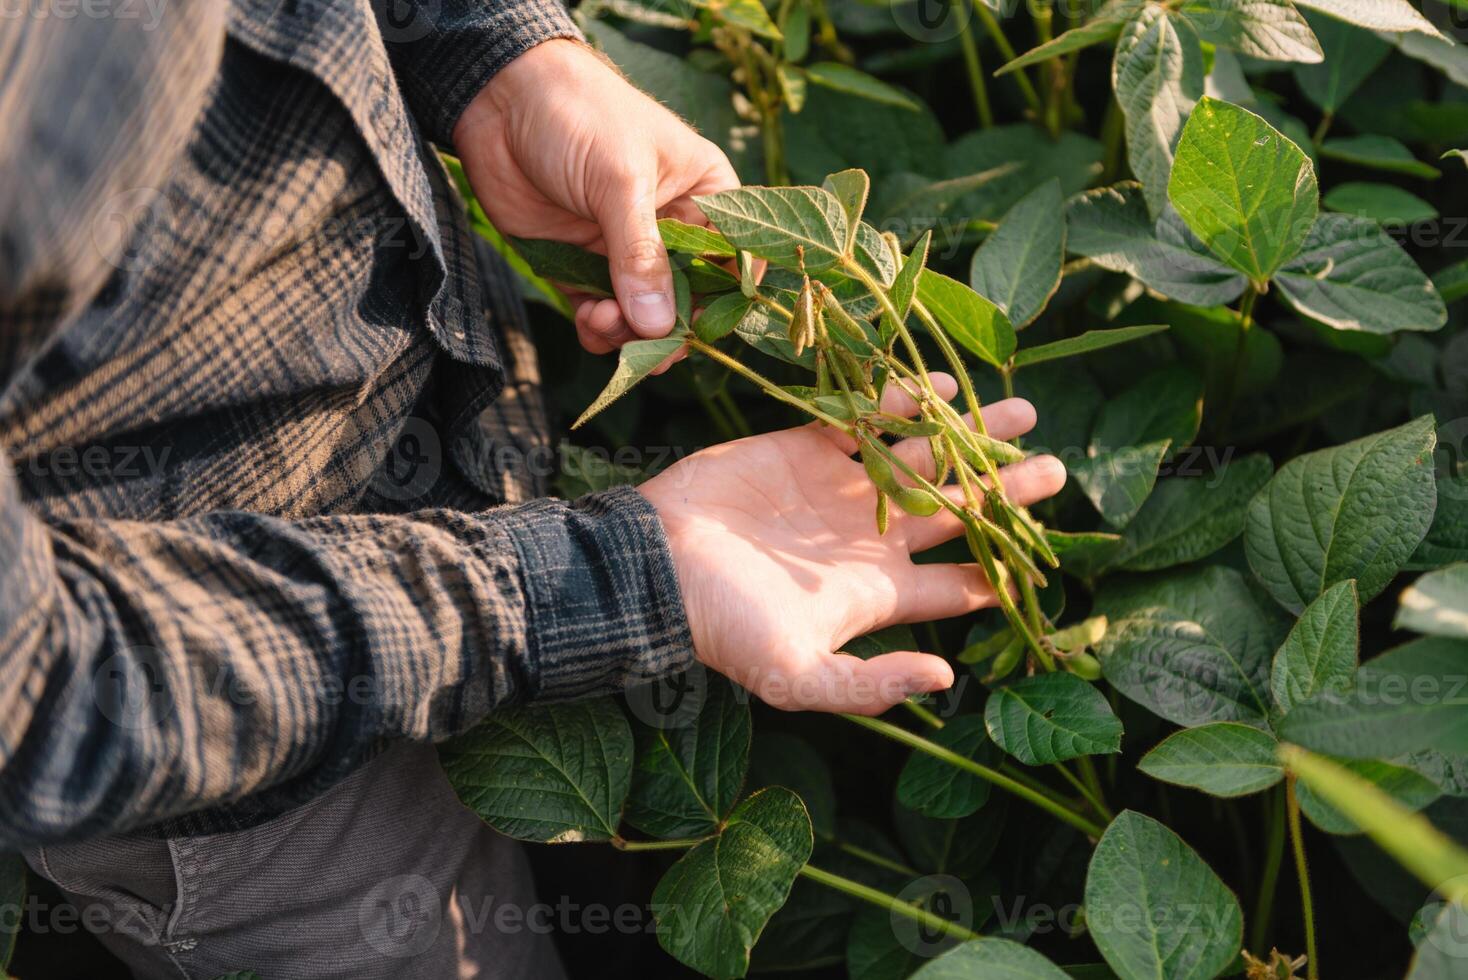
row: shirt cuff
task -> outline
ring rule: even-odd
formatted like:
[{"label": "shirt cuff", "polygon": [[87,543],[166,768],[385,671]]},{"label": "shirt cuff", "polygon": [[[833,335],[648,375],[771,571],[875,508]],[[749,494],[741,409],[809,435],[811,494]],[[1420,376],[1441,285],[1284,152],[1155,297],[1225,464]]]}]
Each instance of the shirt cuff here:
[{"label": "shirt cuff", "polygon": [[399,32],[395,38],[383,33],[405,100],[427,138],[450,150],[452,129],[470,102],[503,67],[530,48],[553,38],[585,39],[561,0],[499,0],[490,4],[480,0],[444,0],[424,34],[417,30]]},{"label": "shirt cuff", "polygon": [[[633,487],[621,487],[586,495],[571,503],[549,500],[519,507],[506,529],[519,554],[527,606],[529,658],[526,701],[560,700],[615,693],[688,668],[693,660],[693,644],[673,562],[661,521],[652,505]],[[559,520],[547,520],[546,508],[560,509]]]}]

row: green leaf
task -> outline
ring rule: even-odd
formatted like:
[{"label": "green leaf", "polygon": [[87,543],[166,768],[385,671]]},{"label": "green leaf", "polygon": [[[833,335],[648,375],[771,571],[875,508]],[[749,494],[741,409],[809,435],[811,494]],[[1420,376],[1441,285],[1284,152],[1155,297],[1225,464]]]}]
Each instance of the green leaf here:
[{"label": "green leaf", "polygon": [[1310,26],[1289,0],[1185,0],[1178,11],[1203,40],[1260,60],[1305,63],[1317,63],[1323,60],[1323,52]]},{"label": "green leaf", "polygon": [[805,74],[812,83],[867,100],[916,111],[921,110],[922,106],[906,93],[862,71],[838,62],[818,62],[805,67]]},{"label": "green leaf", "polygon": [[[1423,32],[1403,32],[1387,38],[1403,53],[1436,69],[1457,85],[1468,85],[1468,47],[1441,36],[1433,36]],[[1427,115],[1430,127],[1432,117]]]},{"label": "green leaf", "polygon": [[613,291],[607,258],[572,245],[552,240],[523,239],[510,237],[509,241],[519,255],[538,276],[561,284],[572,289],[603,297],[610,297]]},{"label": "green leaf", "polygon": [[967,817],[956,819],[940,819],[928,817],[901,805],[894,805],[893,820],[898,837],[914,868],[928,874],[948,874],[963,878],[974,876],[989,864],[1004,828],[1009,795],[1000,793],[994,795],[984,807]]},{"label": "green leaf", "polygon": [[1190,372],[1174,365],[1151,373],[1104,405],[1092,431],[1086,457],[1070,462],[1071,475],[1104,518],[1114,526],[1124,527],[1136,514],[1152,490],[1160,463],[1169,450],[1179,450],[1190,443],[1198,431],[1202,409],[1202,381]]},{"label": "green leaf", "polygon": [[1182,218],[1216,256],[1261,284],[1299,251],[1313,225],[1318,209],[1318,193],[1314,167],[1302,150],[1259,116],[1238,106],[1204,97],[1193,111],[1182,133],[1168,187],[1169,197]]},{"label": "green leaf", "polygon": [[675,333],[665,338],[633,341],[626,344],[620,350],[617,368],[600,394],[572,425],[573,429],[578,428],[624,394],[685,345],[685,335]]},{"label": "green leaf", "polygon": [[1429,573],[1420,577],[1402,593],[1393,628],[1413,630],[1418,633],[1463,639],[1468,639],[1468,563],[1457,563]]},{"label": "green leaf", "polygon": [[1342,21],[1375,31],[1396,33],[1407,32],[1417,32],[1436,38],[1442,36],[1425,17],[1406,0],[1298,0],[1298,5],[1327,14]]},{"label": "green leaf", "polygon": [[804,4],[793,4],[785,8],[785,16],[780,25],[784,36],[784,62],[799,62],[804,60],[809,50],[811,9]]},{"label": "green leaf", "polygon": [[988,183],[1015,173],[1019,168],[1014,164],[1005,164],[990,170],[934,182],[918,174],[898,174],[888,179],[885,185],[880,225],[892,229],[906,245],[915,241],[919,235],[935,226],[954,204]]},{"label": "green leaf", "polygon": [[1251,588],[1237,571],[1224,567],[1206,566],[1174,570],[1163,575],[1108,581],[1098,593],[1093,612],[1108,616],[1108,631],[1097,651],[1105,676],[1118,691],[1162,717],[1186,727],[1217,721],[1239,721],[1257,726],[1265,724],[1269,714],[1269,677],[1271,657],[1288,628],[1284,616]]},{"label": "green leaf", "polygon": [[1358,600],[1355,581],[1348,579],[1329,588],[1307,607],[1274,657],[1271,675],[1271,691],[1280,710],[1287,713],[1296,704],[1310,699],[1322,691],[1348,689],[1353,682],[1357,665],[1359,645]]},{"label": "green leaf", "polygon": [[929,269],[923,269],[918,282],[917,298],[945,330],[963,347],[994,366],[1002,366],[1014,352],[1016,344],[1015,332],[1008,319],[998,307],[962,283]]},{"label": "green leaf", "polygon": [[748,970],[750,951],[772,915],[784,904],[799,870],[811,855],[813,840],[810,820],[800,799],[791,791],[774,786],[755,793],[738,805],[721,834],[694,846],[672,866],[657,885],[652,900],[661,946],[682,963],[712,978],[742,978]]},{"label": "green leaf", "polygon": [[712,343],[735,331],[749,314],[755,302],[737,293],[718,297],[708,304],[693,324],[693,331],[699,338],[707,343]]},{"label": "green leaf", "polygon": [[1297,614],[1333,584],[1354,577],[1363,603],[1376,596],[1394,577],[1423,538],[1431,521],[1436,498],[1431,457],[1436,438],[1431,416],[1336,447],[1305,454],[1288,461],[1252,502],[1245,532],[1245,546],[1250,568],[1279,603]]},{"label": "green leaf", "polygon": [[1359,216],[1386,225],[1403,225],[1436,218],[1439,214],[1434,207],[1415,195],[1393,185],[1367,182],[1347,182],[1334,187],[1323,196],[1322,204],[1330,210]]},{"label": "green leaf", "polygon": [[1061,532],[1046,528],[1046,540],[1066,571],[1083,578],[1093,577],[1108,564],[1121,545],[1121,539],[1119,535],[1102,532]]},{"label": "green leaf", "polygon": [[[931,238],[931,232],[924,232],[903,263],[888,292],[890,302],[899,315],[900,322],[906,322],[913,301],[917,294],[920,278],[926,266]],[[896,335],[898,325],[893,323],[891,317],[884,313],[881,322],[881,335],[884,340]]]},{"label": "green leaf", "polygon": [[1370,31],[1356,27],[1344,21],[1309,10],[1303,12],[1324,54],[1323,60],[1316,64],[1298,65],[1293,69],[1294,76],[1303,94],[1320,109],[1334,114],[1381,63],[1390,51],[1390,46]]},{"label": "green leaf", "polygon": [[817,750],[803,739],[784,733],[763,730],[755,735],[751,753],[748,782],[754,785],[782,786],[795,792],[806,806],[817,838],[832,838],[836,833],[836,802],[835,790],[829,766]]},{"label": "green leaf", "polygon": [[[938,818],[961,818],[975,812],[987,802],[991,787],[989,782],[925,753],[914,751],[900,773],[896,792],[899,803],[927,816]],[[960,715],[930,736],[932,741],[961,755],[992,767],[997,761],[982,718],[976,715]]]},{"label": "green leaf", "polygon": [[460,799],[494,829],[515,839],[554,843],[605,840],[615,837],[622,808],[629,792],[634,752],[633,735],[619,706],[609,698],[496,711],[471,731],[438,746],[442,766]]},{"label": "green leaf", "polygon": [[[1102,149],[1100,142],[1070,131],[1052,139],[1041,127],[1028,124],[1011,124],[976,130],[952,142],[944,151],[938,176],[955,177],[986,172],[1009,165],[1010,169],[967,194],[953,204],[951,210],[969,219],[996,221],[1024,194],[1053,177],[1059,179],[1066,195],[1074,194],[1091,184],[1100,173]],[[926,170],[927,165],[913,169]]]},{"label": "green leaf", "polygon": [[1112,80],[1115,96],[1125,116],[1128,157],[1132,171],[1142,184],[1149,210],[1155,217],[1167,203],[1168,177],[1184,123],[1196,102],[1203,96],[1205,74],[1198,40],[1189,24],[1173,19],[1161,5],[1147,4],[1125,25],[1118,40],[1112,68]]},{"label": "green leaf", "polygon": [[1044,765],[1082,756],[1119,752],[1123,728],[1103,694],[1092,685],[1071,673],[1056,672],[1026,677],[992,692],[986,704],[984,720],[990,735],[998,746],[1028,766]]},{"label": "green leaf", "polygon": [[1281,737],[1318,751],[1345,758],[1393,758],[1428,749],[1451,754],[1468,753],[1468,691],[1463,684],[1463,666],[1468,660],[1468,642],[1440,637],[1421,637],[1364,663],[1356,672],[1355,686],[1344,692],[1326,690],[1310,701],[1296,705],[1278,724]]},{"label": "green leaf", "polygon": [[559,447],[561,459],[558,492],[567,499],[573,499],[584,494],[620,486],[636,485],[646,479],[649,474],[635,467],[620,465],[611,461],[605,452],[584,448],[564,441]]},{"label": "green leaf", "polygon": [[1327,139],[1320,147],[1321,156],[1354,165],[1412,176],[1434,179],[1442,175],[1440,170],[1417,159],[1406,146],[1394,138],[1372,134]]},{"label": "green leaf", "polygon": [[1245,278],[1210,255],[1201,241],[1192,233],[1169,204],[1154,222],[1147,209],[1140,184],[1126,182],[1096,189],[1072,199],[1067,210],[1069,252],[1088,257],[1107,270],[1126,273],[1168,297],[1193,305],[1210,306],[1230,302],[1243,293]]},{"label": "green leaf", "polygon": [[1424,817],[1401,805],[1369,783],[1336,763],[1291,745],[1282,745],[1279,756],[1284,765],[1318,796],[1335,807],[1366,832],[1378,845],[1431,888],[1443,888],[1448,897],[1460,902],[1468,898],[1468,853],[1435,827]]},{"label": "green leaf", "polygon": [[1112,562],[1113,567],[1135,571],[1150,571],[1196,561],[1213,553],[1242,534],[1249,502],[1274,472],[1270,459],[1262,454],[1254,454],[1226,465],[1215,475],[1184,478],[1178,477],[1160,481],[1122,534],[1122,546]]},{"label": "green leaf", "polygon": [[994,302],[1005,314],[1016,329],[1023,329],[1040,314],[1059,285],[1065,250],[1065,222],[1055,220],[1064,208],[1059,180],[1051,179],[1020,199],[1003,218],[997,230],[988,237],[973,256],[970,271],[970,284],[976,292]]},{"label": "green leaf", "polygon": [[1436,483],[1438,490],[1438,505],[1426,537],[1414,552],[1406,568],[1414,570],[1429,570],[1459,561],[1468,561],[1468,477],[1445,471],[1438,476]]},{"label": "green leaf", "polygon": [[847,218],[845,248],[846,253],[854,250],[856,238],[870,193],[870,179],[866,171],[859,169],[846,169],[826,176],[821,186],[836,198]]},{"label": "green leaf", "polygon": [[1089,866],[1085,888],[1086,919],[1096,946],[1122,980],[1165,977],[1169,980],[1210,980],[1223,972],[1237,954],[1242,942],[1242,914],[1235,896],[1199,856],[1182,839],[1158,821],[1127,809],[1116,817],[1098,843]]},{"label": "green leaf", "polygon": [[777,41],[782,40],[781,32],[771,19],[764,5],[758,0],[690,0],[694,5],[711,12],[717,20],[749,31],[759,36]]},{"label": "green leaf", "polygon": [[805,268],[811,272],[831,267],[840,261],[847,241],[849,226],[843,204],[830,192],[818,187],[746,187],[695,197],[695,201],[709,219],[732,245],[788,268],[796,268],[799,262],[797,249],[803,249]]},{"label": "green leaf", "polygon": [[713,229],[683,222],[675,218],[659,218],[658,222],[659,230],[664,243],[669,250],[697,256],[710,255],[733,257],[737,252],[723,236]]},{"label": "green leaf", "polygon": [[634,726],[636,758],[625,817],[628,823],[651,836],[669,838],[700,836],[717,832],[737,800],[745,778],[751,740],[750,707],[727,680],[707,672],[703,699],[695,716],[672,727],[658,727],[639,722]]},{"label": "green leaf", "polygon": [[[1404,808],[1411,811],[1421,810],[1436,800],[1442,794],[1436,785],[1412,769],[1377,760],[1333,760],[1343,769],[1366,782]],[[1347,816],[1312,791],[1311,786],[1307,783],[1298,786],[1297,795],[1302,812],[1318,827],[1325,832],[1340,835],[1359,834],[1364,830]]]},{"label": "green leaf", "polygon": [[910,976],[910,980],[1022,980],[1067,980],[1068,975],[1039,953],[1018,943],[998,938],[987,938],[960,945],[931,960]]},{"label": "green leaf", "polygon": [[1116,38],[1124,26],[1143,6],[1142,0],[1108,0],[1085,24],[1071,29],[1009,61],[993,74],[999,76]]},{"label": "green leaf", "polygon": [[1217,797],[1238,797],[1258,792],[1276,784],[1283,778],[1283,768],[1275,757],[1279,742],[1267,731],[1248,725],[1232,722],[1218,722],[1176,732],[1155,747],[1138,762],[1138,769],[1161,781],[1193,788]]},{"label": "green leaf", "polygon": [[1013,364],[1016,368],[1084,354],[1140,339],[1168,329],[1169,324],[1149,324],[1102,330],[1087,331],[1079,335],[1037,346],[1016,351],[1013,357]]}]

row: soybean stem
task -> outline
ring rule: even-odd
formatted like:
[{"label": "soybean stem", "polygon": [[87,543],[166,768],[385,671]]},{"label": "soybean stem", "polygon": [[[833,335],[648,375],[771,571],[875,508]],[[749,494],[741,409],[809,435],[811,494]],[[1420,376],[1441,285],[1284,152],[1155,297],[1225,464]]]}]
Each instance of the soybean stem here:
[{"label": "soybean stem", "polygon": [[1270,796],[1269,806],[1270,810],[1268,836],[1263,870],[1256,898],[1250,937],[1250,949],[1257,955],[1263,955],[1268,943],[1272,919],[1274,897],[1282,864],[1286,831],[1286,804],[1283,792],[1277,789]]},{"label": "soybean stem", "polygon": [[1314,908],[1300,817],[1300,808],[1296,792],[1296,777],[1292,774],[1286,776],[1286,807],[1289,831],[1298,879],[1305,937],[1308,980],[1319,980],[1319,967],[1315,928]]},{"label": "soybean stem", "polygon": [[904,902],[897,897],[860,883],[806,864],[800,868],[799,874],[821,884],[904,917],[963,941],[977,940],[982,938],[979,934],[919,907]]}]

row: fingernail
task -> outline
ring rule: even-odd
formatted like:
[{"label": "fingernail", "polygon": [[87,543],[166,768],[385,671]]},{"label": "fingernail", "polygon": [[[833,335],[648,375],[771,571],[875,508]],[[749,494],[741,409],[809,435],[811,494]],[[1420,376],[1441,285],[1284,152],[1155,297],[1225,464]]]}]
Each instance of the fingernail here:
[{"label": "fingernail", "polygon": [[667,333],[672,327],[676,318],[672,299],[666,292],[657,291],[633,294],[628,315],[633,325],[642,333],[659,335]]}]

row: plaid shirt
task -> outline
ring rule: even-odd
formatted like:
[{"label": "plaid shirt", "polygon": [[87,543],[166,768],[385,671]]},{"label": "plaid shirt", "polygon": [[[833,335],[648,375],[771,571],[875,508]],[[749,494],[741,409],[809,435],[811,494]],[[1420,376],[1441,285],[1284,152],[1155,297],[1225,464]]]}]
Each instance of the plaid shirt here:
[{"label": "plaid shirt", "polygon": [[426,0],[391,23],[364,0],[195,0],[162,8],[157,23],[123,17],[13,20],[0,34],[0,635],[0,845],[34,844],[103,834],[190,814],[168,832],[247,825],[320,793],[394,739],[441,740],[507,703],[596,695],[687,665],[692,646],[661,524],[642,496],[626,488],[567,502],[535,498],[550,458],[518,293],[507,269],[469,237],[460,202],[427,144],[446,144],[458,114],[498,68],[536,42],[577,32],[556,0]]}]

